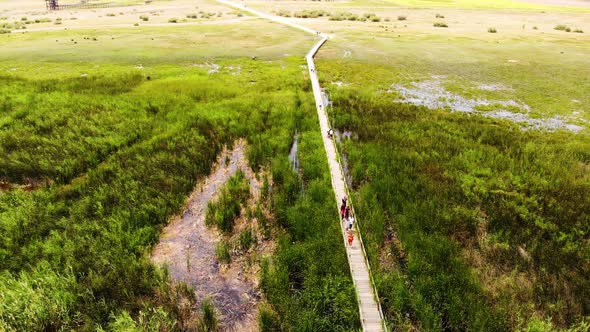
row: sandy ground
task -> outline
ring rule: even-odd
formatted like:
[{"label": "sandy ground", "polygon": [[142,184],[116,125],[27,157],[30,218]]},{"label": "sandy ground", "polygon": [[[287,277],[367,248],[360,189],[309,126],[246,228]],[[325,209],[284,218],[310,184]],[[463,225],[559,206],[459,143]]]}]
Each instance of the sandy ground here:
[{"label": "sandy ground", "polygon": [[590,0],[521,0],[518,2],[523,2],[527,3],[538,4],[556,6],[565,6],[586,7],[590,7]]},{"label": "sandy ground", "polygon": [[[60,29],[70,29],[96,27],[109,27],[132,26],[136,24],[143,26],[153,26],[170,25],[169,20],[174,18],[178,20],[178,25],[199,24],[230,20],[238,21],[248,16],[238,17],[233,9],[211,2],[200,0],[196,1],[180,0],[161,2],[155,1],[148,4],[143,4],[105,8],[79,9],[69,9],[57,11],[48,11],[45,6],[45,2],[41,0],[25,0],[21,1],[11,0],[9,1],[0,1],[0,16],[7,19],[1,22],[10,22],[19,21],[23,18],[34,20],[38,18],[49,18],[53,22],[31,24],[27,24],[27,31],[36,31]],[[186,18],[190,14],[197,14],[198,18]],[[148,16],[148,21],[141,20],[139,16]],[[61,24],[56,24],[56,18],[61,18]],[[201,16],[208,13],[213,14],[205,18]]]},{"label": "sandy ground", "polygon": [[[187,206],[183,214],[172,219],[162,232],[159,244],[153,249],[152,259],[156,264],[168,266],[172,280],[185,282],[194,289],[198,303],[208,297],[212,298],[216,307],[221,314],[221,320],[224,330],[233,331],[257,331],[257,305],[261,298],[258,291],[257,268],[249,263],[246,255],[233,257],[229,266],[219,264],[215,252],[216,244],[222,239],[222,235],[214,228],[208,228],[204,222],[207,204],[210,200],[215,198],[219,190],[231,176],[239,170],[243,170],[250,182],[252,196],[256,199],[259,195],[260,184],[256,179],[254,174],[247,165],[244,142],[240,142],[230,151],[224,151],[212,173],[203,183],[199,184],[188,200]],[[273,248],[272,243],[259,240],[256,251],[259,255],[268,254]],[[242,217],[241,223],[235,227],[235,232],[248,227]],[[236,255],[235,250],[232,256]]]}]

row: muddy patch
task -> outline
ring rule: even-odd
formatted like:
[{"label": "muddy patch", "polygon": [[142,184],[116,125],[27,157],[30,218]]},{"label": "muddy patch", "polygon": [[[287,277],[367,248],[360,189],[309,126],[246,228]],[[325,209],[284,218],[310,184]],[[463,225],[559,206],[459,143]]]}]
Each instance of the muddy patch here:
[{"label": "muddy patch", "polygon": [[[456,112],[472,113],[492,118],[509,120],[519,124],[522,130],[537,129],[542,129],[552,131],[563,129],[571,131],[576,133],[584,129],[584,127],[569,123],[567,118],[558,116],[550,118],[534,118],[530,116],[530,108],[528,105],[511,100],[497,100],[477,99],[467,98],[453,93],[447,90],[443,87],[439,77],[432,77],[435,79],[419,82],[414,82],[409,86],[399,85],[401,84],[392,85],[393,90],[387,90],[390,92],[396,91],[403,97],[394,101],[408,103],[420,106],[424,106],[433,109],[449,109]],[[506,88],[499,85],[479,85],[480,90],[501,90]],[[481,109],[491,109],[494,111],[481,111]]]},{"label": "muddy patch", "polygon": [[214,199],[227,180],[239,170],[243,171],[250,183],[251,196],[255,199],[259,196],[260,184],[247,164],[245,156],[245,143],[241,141],[235,144],[233,150],[226,150],[220,155],[217,165],[210,176],[199,184],[189,198],[186,207],[182,215],[174,217],[162,232],[159,244],[153,249],[152,260],[157,264],[167,266],[172,280],[176,282],[185,282],[194,290],[198,303],[208,297],[212,299],[220,314],[220,320],[225,331],[257,331],[257,305],[260,299],[256,277],[251,268],[245,269],[242,264],[220,265],[216,256],[215,249],[222,236],[216,229],[207,227],[204,223],[207,204],[210,200]]}]

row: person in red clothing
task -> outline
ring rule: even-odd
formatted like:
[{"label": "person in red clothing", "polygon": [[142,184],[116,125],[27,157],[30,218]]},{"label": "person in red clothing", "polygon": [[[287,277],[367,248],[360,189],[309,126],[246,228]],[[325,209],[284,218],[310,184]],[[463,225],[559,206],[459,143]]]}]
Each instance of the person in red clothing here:
[{"label": "person in red clothing", "polygon": [[347,237],[349,247],[350,245],[351,247],[353,242],[354,236],[353,232],[354,231],[350,230],[349,229]]}]

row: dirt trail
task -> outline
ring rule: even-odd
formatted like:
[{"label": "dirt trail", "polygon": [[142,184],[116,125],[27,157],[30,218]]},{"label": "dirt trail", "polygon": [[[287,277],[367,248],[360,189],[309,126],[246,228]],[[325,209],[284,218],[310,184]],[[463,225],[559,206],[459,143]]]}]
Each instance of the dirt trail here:
[{"label": "dirt trail", "polygon": [[216,243],[221,239],[220,233],[215,229],[206,227],[204,222],[206,209],[208,201],[215,197],[219,190],[231,176],[240,170],[244,172],[250,183],[251,194],[257,198],[259,194],[260,184],[256,179],[254,174],[247,164],[245,156],[245,143],[239,140],[231,151],[224,150],[218,160],[217,165],[210,176],[199,184],[189,198],[186,209],[181,216],[175,216],[164,229],[160,238],[160,242],[154,249],[152,253],[152,259],[154,263],[168,266],[172,280],[179,282],[185,282],[194,289],[198,302],[207,297],[211,297],[221,314],[221,321],[225,330],[244,331],[254,331],[256,324],[256,305],[260,297],[255,280],[248,279],[241,273],[231,269],[220,269],[215,252]]}]

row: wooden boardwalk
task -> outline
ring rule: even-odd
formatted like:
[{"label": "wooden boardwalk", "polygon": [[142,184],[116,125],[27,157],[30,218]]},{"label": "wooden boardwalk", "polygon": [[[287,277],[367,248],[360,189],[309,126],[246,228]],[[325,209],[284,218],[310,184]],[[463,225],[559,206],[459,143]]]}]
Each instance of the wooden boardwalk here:
[{"label": "wooden boardwalk", "polygon": [[[313,58],[322,45],[328,40],[330,36],[292,22],[288,19],[267,14],[227,0],[216,0],[219,2],[251,13],[258,16],[308,32],[321,37],[320,41],[313,46],[306,56],[312,86],[324,145],[329,165],[333,188],[335,195],[335,206],[339,211],[339,203],[345,195],[349,197],[349,203],[352,204],[345,181],[343,172],[338,157],[337,149],[334,141],[327,136],[329,125],[324,97],[321,90]],[[356,290],[362,327],[364,332],[378,332],[386,330],[382,312],[375,287],[370,274],[370,267],[368,263],[361,235],[357,227],[358,217],[353,227],[355,238],[351,247],[346,242],[346,225],[340,221],[342,234],[353,282]]]}]

